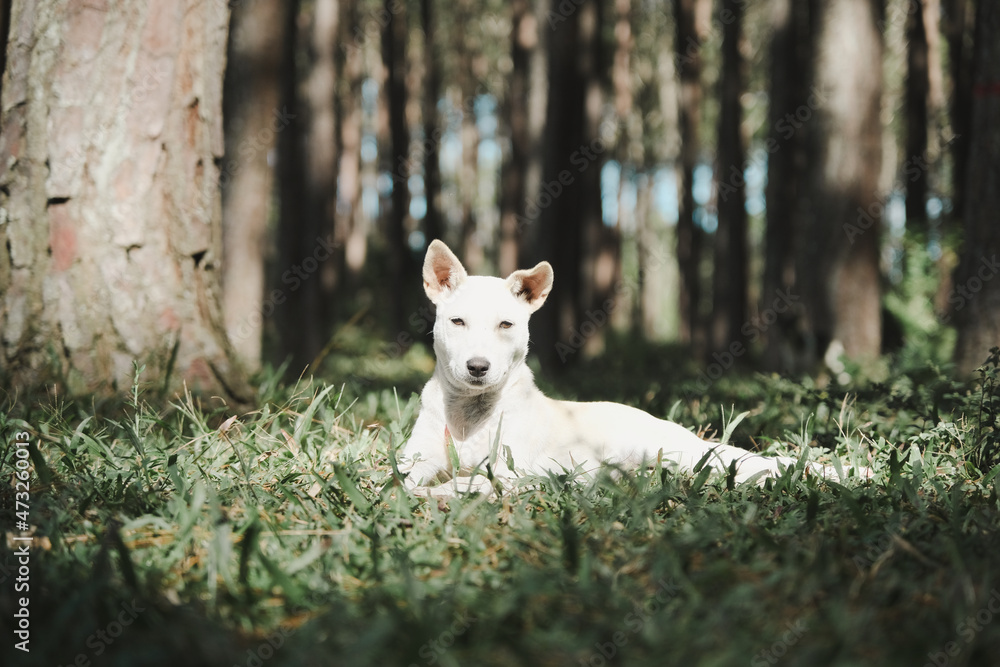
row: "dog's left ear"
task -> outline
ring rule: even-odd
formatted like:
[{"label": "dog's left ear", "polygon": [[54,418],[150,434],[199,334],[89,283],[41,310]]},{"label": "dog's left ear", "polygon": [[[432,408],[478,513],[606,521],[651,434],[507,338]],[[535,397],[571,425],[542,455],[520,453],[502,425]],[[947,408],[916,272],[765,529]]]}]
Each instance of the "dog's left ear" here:
[{"label": "dog's left ear", "polygon": [[532,269],[515,271],[507,279],[506,284],[514,296],[525,301],[533,313],[543,305],[552,287],[554,274],[550,263],[542,261]]},{"label": "dog's left ear", "polygon": [[425,292],[432,303],[436,304],[446,295],[454,291],[468,276],[467,271],[452,251],[442,241],[435,239],[430,244],[426,254],[422,272]]}]

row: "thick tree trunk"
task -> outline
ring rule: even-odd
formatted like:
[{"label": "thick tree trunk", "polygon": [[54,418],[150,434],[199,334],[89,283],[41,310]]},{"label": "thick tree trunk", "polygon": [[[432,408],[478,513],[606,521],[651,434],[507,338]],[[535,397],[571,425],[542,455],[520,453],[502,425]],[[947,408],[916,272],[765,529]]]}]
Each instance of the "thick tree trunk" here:
[{"label": "thick tree trunk", "polygon": [[878,184],[882,158],[882,69],[874,64],[882,63],[883,39],[878,27],[884,13],[881,0],[833,0],[823,5],[820,18],[815,67],[815,112],[807,127],[810,159],[806,167],[806,200],[810,202],[808,217],[803,217],[805,231],[798,272],[806,318],[806,329],[814,342],[815,355],[823,355],[830,344],[837,340],[847,357],[859,360],[876,358],[881,352],[881,301],[879,262],[879,238],[884,201],[879,197]]},{"label": "thick tree trunk", "polygon": [[702,94],[702,43],[704,35],[698,19],[707,0],[675,0],[675,8],[677,69],[680,82],[678,120],[681,142],[681,152],[679,168],[679,218],[677,226],[677,255],[680,272],[680,336],[682,341],[690,343],[699,348],[705,344],[704,324],[700,315],[701,283],[699,274],[704,232],[694,224],[693,172],[698,162],[700,150],[699,132]]},{"label": "thick tree trunk", "polygon": [[0,321],[2,370],[15,387],[28,388],[55,381],[75,393],[116,391],[131,382],[133,359],[147,365],[143,378],[171,391],[182,386],[236,400],[248,399],[248,387],[225,333],[219,299],[220,286],[221,220],[218,164],[223,155],[222,88],[229,11],[223,0],[97,3],[72,5],[38,0],[14,4],[10,50],[2,103],[0,158],[0,210],[7,224],[0,225]]},{"label": "thick tree trunk", "polygon": [[997,217],[1000,206],[1000,112],[1000,7],[994,2],[978,2],[974,53],[975,75],[973,88],[972,139],[967,173],[973,175],[966,185],[965,232],[964,247],[955,280],[955,287],[949,299],[958,329],[955,358],[960,371],[968,373],[984,362],[990,349],[1000,344],[1000,227]]},{"label": "thick tree trunk", "polygon": [[746,191],[743,172],[745,160],[741,98],[745,89],[745,63],[740,50],[744,9],[742,0],[722,0],[722,11],[725,18],[723,32],[723,60],[720,84],[720,109],[718,133],[718,152],[716,172],[717,189],[718,225],[715,238],[715,258],[713,276],[713,309],[710,334],[710,349],[714,352],[726,352],[733,344],[742,342],[741,330],[748,313],[748,265]]},{"label": "thick tree trunk", "polygon": [[224,92],[226,149],[221,178],[223,198],[223,302],[227,333],[244,364],[251,369],[259,368],[265,310],[264,306],[265,276],[265,258],[274,182],[270,159],[278,134],[294,121],[281,107],[281,81],[284,32],[283,8],[277,3],[256,1],[234,5]]}]

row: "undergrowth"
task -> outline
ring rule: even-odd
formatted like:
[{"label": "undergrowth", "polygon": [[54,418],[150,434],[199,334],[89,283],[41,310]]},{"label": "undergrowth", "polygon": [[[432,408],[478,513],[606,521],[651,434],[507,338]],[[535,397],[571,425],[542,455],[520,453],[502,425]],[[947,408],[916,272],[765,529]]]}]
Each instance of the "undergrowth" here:
[{"label": "undergrowth", "polygon": [[[822,482],[794,467],[762,486],[730,487],[725,477],[660,469],[607,472],[588,480],[565,472],[534,479],[496,501],[474,496],[443,503],[412,497],[399,485],[388,454],[404,441],[419,408],[416,396],[357,382],[303,382],[287,387],[270,376],[262,380],[260,409],[243,415],[184,396],[165,406],[146,404],[140,368],[129,400],[117,407],[45,397],[8,406],[0,415],[4,484],[0,486],[0,522],[8,537],[0,545],[0,611],[4,664],[75,665],[612,665],[987,665],[1000,656],[1000,351],[994,350],[974,382],[956,381],[942,367],[901,359],[884,379],[845,386],[735,373],[702,392],[685,383],[636,379],[668,376],[645,364],[620,385],[601,383],[612,396],[721,438],[725,410],[750,411],[744,419],[731,421],[725,435],[736,445],[773,453],[810,453],[815,459],[869,460],[875,479]],[[16,531],[14,433],[31,432],[30,530]],[[15,651],[13,614],[22,595],[30,596],[31,653]],[[31,535],[29,593],[17,593],[17,536]],[[591,387],[569,382],[562,394],[586,398]]]}]

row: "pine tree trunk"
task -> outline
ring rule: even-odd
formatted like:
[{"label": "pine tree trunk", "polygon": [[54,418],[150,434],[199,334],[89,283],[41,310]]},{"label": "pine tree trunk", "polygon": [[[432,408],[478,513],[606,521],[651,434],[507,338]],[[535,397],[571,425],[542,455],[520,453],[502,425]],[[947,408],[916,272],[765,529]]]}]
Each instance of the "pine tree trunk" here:
[{"label": "pine tree trunk", "polygon": [[1000,225],[996,219],[1000,207],[1000,111],[1000,6],[993,2],[979,2],[976,18],[976,37],[974,50],[975,78],[973,88],[972,139],[967,172],[975,176],[967,180],[964,247],[955,280],[955,287],[949,299],[958,329],[955,357],[960,372],[968,373],[984,362],[991,348],[1000,345]]},{"label": "pine tree trunk", "polygon": [[745,88],[745,63],[739,49],[742,38],[743,0],[723,0],[721,12],[724,17],[722,75],[720,81],[720,110],[718,136],[718,155],[716,172],[718,199],[718,226],[715,238],[715,258],[713,276],[713,309],[711,326],[710,347],[713,352],[726,354],[732,345],[742,342],[741,328],[747,320],[748,258],[747,236],[746,191],[743,172],[745,160],[741,98]]},{"label": "pine tree trunk", "polygon": [[424,229],[427,241],[444,238],[444,229],[440,202],[441,190],[441,179],[439,161],[439,151],[444,129],[441,127],[438,109],[441,87],[441,75],[436,49],[435,13],[433,0],[421,0],[421,19],[424,31],[424,64],[425,86],[422,111],[424,132],[423,147],[424,190],[426,203],[426,211],[424,219]]},{"label": "pine tree trunk", "polygon": [[908,170],[906,174],[906,190],[905,205],[908,230],[926,232],[927,223],[926,206],[928,187],[927,151],[928,147],[928,105],[930,78],[928,40],[924,19],[925,0],[912,0],[906,26],[907,44],[906,111],[906,161],[918,168]]},{"label": "pine tree trunk", "polygon": [[272,315],[274,304],[264,304],[265,278],[265,259],[274,180],[269,158],[276,144],[276,136],[294,121],[281,106],[281,82],[284,30],[283,9],[278,3],[254,2],[234,6],[230,32],[224,96],[225,112],[226,151],[221,178],[223,198],[223,301],[227,333],[244,364],[251,369],[259,368],[264,317]]},{"label": "pine tree trunk", "polygon": [[971,0],[944,0],[947,17],[947,36],[952,87],[950,98],[950,110],[952,133],[952,213],[955,219],[961,220],[965,218],[965,200],[970,147],[971,142],[973,54],[968,45],[972,40],[974,17]]},{"label": "pine tree trunk", "polygon": [[407,224],[410,202],[408,184],[406,180],[408,173],[410,136],[406,119],[407,87],[407,65],[408,22],[404,5],[393,0],[384,0],[384,15],[388,16],[382,32],[382,53],[385,72],[385,86],[391,148],[389,152],[391,157],[390,173],[394,174],[387,228],[388,245],[390,256],[390,280],[394,287],[390,313],[393,327],[400,332],[406,329],[405,312],[405,281],[411,281],[417,273],[409,254]]},{"label": "pine tree trunk", "polygon": [[879,238],[884,201],[879,197],[878,186],[882,157],[882,69],[871,64],[882,62],[883,38],[878,26],[884,14],[881,0],[833,0],[823,5],[819,21],[815,67],[815,112],[802,129],[807,132],[810,158],[805,178],[806,198],[810,204],[804,227],[804,246],[799,255],[798,279],[815,361],[835,340],[848,357],[858,360],[877,358],[881,351],[881,299],[879,261]]},{"label": "pine tree trunk", "polygon": [[705,341],[703,322],[700,314],[701,282],[699,274],[704,233],[694,223],[693,173],[698,161],[700,149],[699,133],[702,93],[702,34],[697,21],[704,0],[675,0],[677,70],[680,82],[678,119],[681,141],[681,155],[679,167],[679,218],[677,226],[677,255],[680,272],[680,336],[682,341],[691,343],[697,348],[702,347]]},{"label": "pine tree trunk", "polygon": [[338,210],[338,216],[335,224],[339,240],[344,246],[344,267],[347,280],[356,285],[367,258],[367,241],[368,233],[366,220],[360,209],[362,173],[361,154],[362,130],[364,123],[361,101],[363,77],[363,45],[352,31],[358,22],[358,0],[341,0],[340,39],[342,46],[342,90],[346,93],[338,96],[339,114],[340,160],[338,174],[338,199],[346,205],[343,211]]},{"label": "pine tree trunk", "polygon": [[[766,145],[768,156],[768,176],[766,190],[765,264],[760,312],[767,310],[779,295],[792,295],[797,283],[796,258],[802,247],[804,230],[799,212],[803,195],[803,170],[808,161],[805,151],[804,137],[807,130],[796,114],[811,114],[808,65],[812,58],[814,35],[811,18],[816,10],[809,3],[798,0],[776,0],[772,10],[773,34],[770,57],[770,100],[769,125],[771,132]],[[763,364],[769,370],[790,372],[799,370],[801,313],[797,306],[775,314],[777,320],[767,328]]]},{"label": "pine tree trunk", "polygon": [[512,4],[511,54],[512,68],[508,93],[505,101],[504,114],[507,127],[510,134],[510,148],[502,168],[500,242],[498,257],[498,266],[501,275],[508,275],[518,268],[520,238],[523,231],[522,220],[527,220],[526,207],[526,180],[531,151],[531,140],[529,122],[530,67],[533,51],[537,46],[539,37],[537,20],[527,0],[515,0]]},{"label": "pine tree trunk", "polygon": [[117,391],[131,382],[133,359],[147,365],[143,378],[171,392],[182,386],[234,400],[248,400],[248,386],[224,330],[220,301],[221,214],[218,164],[223,155],[222,86],[229,12],[225,2],[162,1],[76,4],[66,12],[62,3],[38,0],[15,3],[11,17],[12,35],[2,103],[0,163],[0,266],[2,370],[15,387],[28,388],[57,381],[73,393]]}]

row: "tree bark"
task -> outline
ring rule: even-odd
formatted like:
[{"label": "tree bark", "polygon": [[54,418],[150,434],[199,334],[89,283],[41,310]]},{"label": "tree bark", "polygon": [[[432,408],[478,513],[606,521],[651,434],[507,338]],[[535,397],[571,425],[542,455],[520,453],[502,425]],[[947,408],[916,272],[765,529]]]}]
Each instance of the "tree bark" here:
[{"label": "tree bark", "polygon": [[515,0],[512,4],[511,52],[512,68],[508,92],[504,104],[504,114],[510,137],[510,149],[507,153],[502,167],[500,240],[498,264],[501,275],[506,276],[518,268],[520,238],[523,231],[523,221],[527,221],[526,204],[526,180],[532,148],[529,114],[530,70],[531,60],[539,40],[538,22],[527,0]]},{"label": "tree bark", "polygon": [[224,312],[227,332],[245,367],[256,370],[261,360],[265,281],[265,260],[274,181],[270,158],[276,144],[276,136],[293,121],[281,108],[281,81],[284,32],[283,8],[277,3],[257,1],[235,5],[233,10],[224,91],[224,114],[226,149],[221,178],[223,202],[223,253],[222,272]]},{"label": "tree bark", "polygon": [[1000,134],[1000,7],[994,2],[981,1],[977,7],[974,55],[975,71],[972,105],[971,145],[967,173],[974,175],[966,183],[965,235],[960,264],[956,272],[955,287],[949,299],[958,329],[955,358],[959,371],[967,374],[984,362],[991,348],[1000,345],[1000,228],[996,220],[1000,207]]},{"label": "tree bark", "polygon": [[424,218],[424,229],[427,242],[444,237],[444,229],[440,202],[441,192],[441,178],[439,161],[440,145],[444,130],[441,126],[438,104],[441,96],[441,76],[436,44],[434,0],[421,0],[421,19],[424,31],[424,65],[425,87],[422,100],[424,189],[426,204],[426,212]]},{"label": "tree bark", "polygon": [[147,366],[142,378],[170,392],[182,386],[235,401],[249,400],[247,381],[224,331],[220,302],[221,219],[218,164],[223,155],[222,90],[229,13],[225,2],[170,1],[74,4],[65,12],[61,3],[39,0],[15,3],[11,18],[12,32],[2,105],[3,140],[0,146],[0,210],[7,223],[0,226],[0,319],[2,371],[15,386],[26,390],[55,381],[73,393],[111,393],[131,384],[133,359]]},{"label": "tree bark", "polygon": [[953,137],[951,142],[952,154],[952,215],[956,220],[965,219],[965,200],[971,138],[972,112],[973,51],[971,47],[975,20],[970,0],[944,0],[946,4],[947,21],[946,26],[952,87],[950,98],[950,112]]},{"label": "tree bark", "polygon": [[706,0],[675,0],[675,8],[677,69],[680,83],[678,120],[681,142],[681,152],[679,168],[679,217],[677,227],[677,255],[681,278],[679,303],[680,307],[680,337],[683,342],[691,343],[695,348],[702,348],[705,342],[704,324],[700,315],[701,283],[699,274],[704,232],[694,224],[693,174],[699,158],[700,148],[699,132],[702,94],[702,46],[704,32],[697,20],[703,11],[699,6],[705,4]]},{"label": "tree bark", "polygon": [[716,173],[717,188],[718,226],[715,237],[715,258],[713,276],[713,307],[710,342],[711,351],[718,353],[725,352],[734,344],[742,341],[741,329],[748,316],[748,265],[746,191],[743,173],[746,153],[742,125],[742,111],[741,100],[745,88],[746,68],[741,52],[743,14],[743,0],[722,0],[722,14],[723,18],[722,73],[720,81],[720,111],[718,131],[718,153]]},{"label": "tree bark", "polygon": [[805,180],[807,211],[799,211],[806,230],[797,275],[815,362],[835,340],[850,359],[861,360],[876,358],[881,352],[881,299],[879,261],[879,237],[884,200],[879,197],[878,185],[882,156],[882,69],[874,65],[882,62],[883,37],[878,27],[884,15],[882,0],[834,0],[823,4],[819,18],[814,80],[815,110],[805,127],[810,155]]},{"label": "tree bark", "polygon": [[384,14],[388,17],[382,32],[382,53],[385,72],[386,103],[389,118],[390,150],[391,161],[390,172],[395,175],[392,186],[391,203],[387,224],[387,233],[390,258],[390,277],[393,285],[391,311],[392,324],[397,331],[406,331],[405,310],[405,296],[408,292],[404,285],[404,281],[411,281],[416,272],[409,254],[407,223],[410,201],[407,179],[409,172],[409,148],[410,138],[406,118],[407,86],[407,60],[408,24],[404,5],[393,0],[384,0]]},{"label": "tree bark", "polygon": [[363,45],[351,31],[358,22],[358,0],[341,0],[340,39],[342,50],[341,58],[342,88],[345,94],[338,95],[339,111],[340,162],[338,173],[338,200],[344,207],[339,209],[335,225],[339,240],[343,245],[345,277],[352,283],[357,284],[367,257],[368,230],[366,220],[360,209],[361,197],[362,167],[361,146],[364,121],[361,102],[364,73],[363,68]]},{"label": "tree bark", "polygon": [[[809,64],[813,57],[815,1],[776,0],[772,10],[772,38],[770,58],[770,97],[768,150],[768,174],[766,193],[765,263],[761,301],[757,311],[765,311],[780,294],[789,294],[797,288],[797,257],[802,248],[804,231],[798,211],[809,209],[803,202],[804,186],[802,176],[809,159],[805,151],[805,128],[795,114],[814,113],[809,101]],[[763,364],[769,370],[787,372],[798,371],[801,352],[801,308],[799,304],[780,313],[775,312],[776,320],[767,330]]]},{"label": "tree bark", "polygon": [[928,38],[924,20],[925,0],[913,0],[907,16],[906,34],[907,38],[907,71],[905,97],[906,111],[906,160],[919,168],[907,170],[905,203],[907,230],[927,232],[926,204],[928,189],[927,153],[928,149],[928,104],[930,80]]}]

